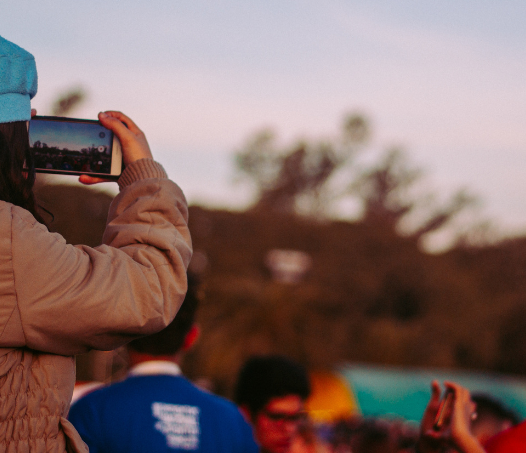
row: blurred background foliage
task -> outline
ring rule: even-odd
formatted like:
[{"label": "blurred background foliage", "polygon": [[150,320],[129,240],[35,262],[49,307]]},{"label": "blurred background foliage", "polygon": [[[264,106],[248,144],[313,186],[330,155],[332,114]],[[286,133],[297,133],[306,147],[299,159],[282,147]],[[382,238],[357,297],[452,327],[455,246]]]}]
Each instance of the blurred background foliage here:
[{"label": "blurred background foliage", "polygon": [[[474,221],[455,226],[455,218],[476,206],[476,198],[462,189],[439,204],[434,193],[424,193],[417,187],[423,172],[411,165],[403,151],[391,148],[367,165],[358,164],[357,155],[365,152],[371,132],[368,119],[356,113],[344,119],[340,136],[333,140],[306,140],[280,148],[271,130],[257,133],[235,152],[235,164],[239,177],[251,183],[256,194],[252,207],[240,213],[199,206],[190,206],[190,228],[195,248],[190,270],[200,275],[206,296],[198,313],[203,334],[196,348],[185,357],[184,370],[191,378],[210,380],[215,391],[229,396],[237,371],[247,357],[255,353],[280,353],[292,357],[312,369],[330,369],[345,361],[412,366],[446,367],[526,374],[526,237],[498,239],[486,225]],[[72,184],[46,175],[39,175],[36,193],[50,229],[61,233],[70,244],[99,245],[112,193],[100,189]],[[78,358],[78,379],[105,379],[122,365],[101,352]],[[451,248],[440,253],[429,253],[425,248],[425,238],[453,224]],[[342,201],[350,200],[361,205],[361,216],[351,221],[335,217]],[[279,273],[280,258],[290,274],[290,256],[297,272],[289,279]],[[68,108],[60,114],[66,117],[72,108]]]},{"label": "blurred background foliage", "polygon": [[87,97],[87,93],[86,89],[82,86],[77,86],[69,89],[60,94],[54,102],[51,108],[51,115],[54,116],[65,117],[69,117],[74,111],[78,107],[85,101]]},{"label": "blurred background foliage", "polygon": [[[300,361],[313,369],[329,369],[344,361],[351,361],[410,366],[445,367],[525,373],[524,359],[526,316],[522,316],[526,286],[526,238],[516,238],[485,246],[457,246],[444,253],[432,255],[421,250],[414,237],[403,237],[384,225],[338,221],[319,223],[289,214],[275,214],[267,211],[236,213],[192,207],[190,221],[198,267],[202,271],[207,296],[199,314],[204,336],[186,363],[187,372],[194,376],[209,376],[223,393],[229,394],[236,371],[248,355],[255,353],[283,353]],[[265,263],[268,250],[290,249],[305,251],[312,258],[312,265],[300,282],[293,283],[277,281]]]}]

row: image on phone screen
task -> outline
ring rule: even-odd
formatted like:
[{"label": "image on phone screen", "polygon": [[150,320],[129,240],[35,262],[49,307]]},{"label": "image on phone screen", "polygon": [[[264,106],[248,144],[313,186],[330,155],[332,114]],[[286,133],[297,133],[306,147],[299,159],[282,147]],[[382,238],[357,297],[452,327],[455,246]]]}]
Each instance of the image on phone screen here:
[{"label": "image on phone screen", "polygon": [[115,168],[112,169],[112,162],[114,143],[114,137],[112,132],[101,125],[98,121],[65,119],[44,117],[35,117],[30,121],[29,132],[30,147],[33,153],[36,170],[51,173],[90,174],[110,176],[116,174]]}]

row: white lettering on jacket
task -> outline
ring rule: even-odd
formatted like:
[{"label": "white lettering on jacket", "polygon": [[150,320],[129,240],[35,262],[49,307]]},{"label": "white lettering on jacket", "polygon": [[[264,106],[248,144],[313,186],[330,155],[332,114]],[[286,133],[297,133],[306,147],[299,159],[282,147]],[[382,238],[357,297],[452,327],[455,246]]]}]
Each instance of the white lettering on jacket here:
[{"label": "white lettering on jacket", "polygon": [[154,402],[151,407],[153,416],[159,420],[154,424],[154,428],[164,434],[166,438],[167,444],[170,448],[177,448],[187,450],[197,450],[199,446],[199,435],[200,431],[199,420],[199,408],[194,406],[184,405],[177,405],[158,402]]}]

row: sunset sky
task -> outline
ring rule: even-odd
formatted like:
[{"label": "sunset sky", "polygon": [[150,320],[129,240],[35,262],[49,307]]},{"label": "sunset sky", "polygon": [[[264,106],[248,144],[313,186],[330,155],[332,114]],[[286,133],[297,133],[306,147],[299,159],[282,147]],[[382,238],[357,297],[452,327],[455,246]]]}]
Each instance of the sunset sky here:
[{"label": "sunset sky", "polygon": [[103,146],[110,148],[113,135],[98,123],[71,122],[65,122],[41,120],[33,120],[30,124],[30,145],[32,146],[37,141],[44,143],[49,147],[56,147],[59,149],[65,149],[78,151],[95,147]]},{"label": "sunset sky", "polygon": [[360,111],[370,119],[373,131],[371,155],[394,145],[404,148],[411,162],[424,169],[428,186],[444,197],[463,186],[481,198],[485,215],[509,230],[526,232],[526,27],[526,3],[518,1],[415,1],[274,0],[254,1],[148,0],[73,2],[69,0],[1,0],[0,35],[35,54],[39,75],[39,92],[33,102],[40,114],[48,114],[53,100],[61,92],[79,86],[86,88],[88,99],[75,115],[81,118],[95,118],[99,110],[119,109],[131,116],[146,133],[155,156],[165,166],[171,178],[180,184],[191,202],[223,207],[238,207],[249,201],[251,193],[244,184],[234,184],[233,154],[254,132],[270,126],[284,145],[302,137],[319,138],[335,136],[346,113]]}]

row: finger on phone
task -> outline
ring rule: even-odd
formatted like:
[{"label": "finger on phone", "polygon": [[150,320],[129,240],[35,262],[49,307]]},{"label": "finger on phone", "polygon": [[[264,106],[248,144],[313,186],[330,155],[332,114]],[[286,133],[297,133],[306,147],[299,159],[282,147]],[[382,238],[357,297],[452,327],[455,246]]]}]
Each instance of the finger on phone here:
[{"label": "finger on phone", "polygon": [[139,133],[141,131],[134,121],[126,115],[119,111],[105,111],[107,112],[102,112],[109,116],[118,120],[126,125],[128,130],[135,134]]},{"label": "finger on phone", "polygon": [[112,182],[112,180],[104,178],[94,177],[84,174],[79,176],[79,182],[86,185],[90,185],[105,182]]},{"label": "finger on phone", "polygon": [[132,135],[131,132],[120,119],[112,115],[107,112],[99,112],[98,116],[100,123],[105,127],[111,130],[118,136],[121,141],[128,136]]},{"label": "finger on phone", "polygon": [[437,380],[433,380],[431,384],[431,400],[435,402],[439,402],[441,393],[441,390],[440,385]]}]

